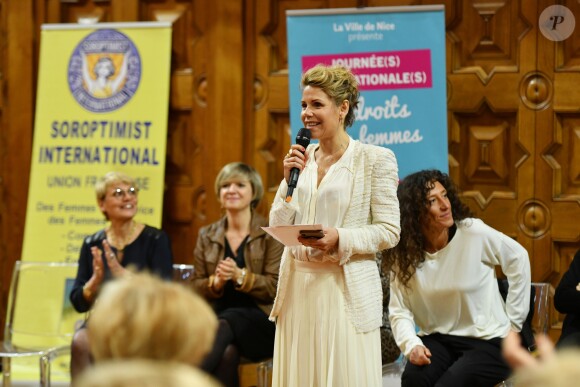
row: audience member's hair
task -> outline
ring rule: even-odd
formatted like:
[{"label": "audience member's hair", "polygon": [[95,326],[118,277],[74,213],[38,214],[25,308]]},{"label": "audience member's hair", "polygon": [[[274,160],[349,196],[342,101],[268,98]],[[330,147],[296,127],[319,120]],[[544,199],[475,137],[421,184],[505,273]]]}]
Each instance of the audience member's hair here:
[{"label": "audience member's hair", "polygon": [[201,371],[193,367],[178,363],[172,362],[165,362],[142,359],[133,359],[135,360],[110,361],[99,363],[84,372],[75,383],[75,387],[157,387],[161,386],[166,387],[218,387],[219,385],[212,377]]},{"label": "audience member's hair", "polygon": [[580,351],[571,349],[567,349],[559,352],[544,362],[534,367],[523,367],[517,371],[514,378],[515,382],[514,387],[573,387],[577,386],[580,380]]},{"label": "audience member's hair", "polygon": [[147,273],[139,273],[113,280],[104,286],[91,313],[88,323],[88,332],[92,354],[97,362],[109,359],[147,358],[156,360],[175,361],[198,365],[210,349],[217,329],[217,319],[213,311],[205,301],[191,290],[178,283],[166,282]]}]

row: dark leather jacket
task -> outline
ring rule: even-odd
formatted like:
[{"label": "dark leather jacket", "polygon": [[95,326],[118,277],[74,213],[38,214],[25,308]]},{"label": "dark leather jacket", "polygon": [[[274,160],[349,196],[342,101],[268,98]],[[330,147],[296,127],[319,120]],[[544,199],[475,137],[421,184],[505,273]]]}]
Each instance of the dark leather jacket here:
[{"label": "dark leather jacket", "polygon": [[[253,213],[251,223],[251,232],[244,249],[244,256],[247,273],[243,285],[235,289],[246,293],[253,297],[257,305],[269,316],[275,296],[279,272],[280,260],[284,246],[262,230],[260,226],[268,226],[267,220],[258,214]],[[222,296],[209,287],[209,277],[214,274],[219,261],[224,259],[225,249],[224,245],[227,219],[224,217],[218,221],[200,229],[194,252],[194,288],[209,301]]]}]

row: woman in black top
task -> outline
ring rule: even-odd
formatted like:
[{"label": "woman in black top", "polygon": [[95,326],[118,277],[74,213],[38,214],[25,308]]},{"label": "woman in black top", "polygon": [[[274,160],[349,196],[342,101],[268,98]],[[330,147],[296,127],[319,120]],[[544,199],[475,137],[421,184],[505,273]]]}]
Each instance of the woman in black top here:
[{"label": "woman in black top", "polygon": [[[98,206],[109,223],[108,227],[89,236],[83,241],[79,258],[77,275],[70,296],[71,302],[78,312],[88,312],[93,304],[103,283],[112,278],[122,276],[128,273],[128,267],[135,271],[147,270],[165,279],[172,279],[172,253],[169,239],[165,232],[156,228],[138,222],[133,219],[137,213],[138,195],[138,188],[134,179],[120,172],[110,172],[97,182],[95,188]],[[91,361],[88,341],[84,325],[74,335],[71,350],[71,380],[80,373]]]},{"label": "woman in black top", "polygon": [[580,250],[578,250],[568,270],[563,276],[556,290],[554,298],[554,307],[561,313],[567,314],[563,322],[561,335],[557,345],[558,347],[571,346],[580,347]]}]

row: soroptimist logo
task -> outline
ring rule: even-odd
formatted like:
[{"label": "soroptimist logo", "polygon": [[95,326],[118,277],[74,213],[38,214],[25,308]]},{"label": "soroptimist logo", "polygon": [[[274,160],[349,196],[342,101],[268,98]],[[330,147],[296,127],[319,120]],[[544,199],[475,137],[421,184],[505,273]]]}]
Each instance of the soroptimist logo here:
[{"label": "soroptimist logo", "polygon": [[141,76],[141,60],[138,52],[132,41],[125,35],[113,29],[100,29],[90,34],[77,45],[69,61],[68,74],[68,81],[71,92],[77,102],[87,110],[98,113],[111,112],[125,105],[134,95],[138,87]]}]

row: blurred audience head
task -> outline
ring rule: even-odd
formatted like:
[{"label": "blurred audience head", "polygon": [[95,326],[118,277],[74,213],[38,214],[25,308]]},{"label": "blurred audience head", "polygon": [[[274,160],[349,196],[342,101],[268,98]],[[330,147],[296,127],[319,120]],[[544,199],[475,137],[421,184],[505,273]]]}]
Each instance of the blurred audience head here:
[{"label": "blurred audience head", "polygon": [[157,387],[161,386],[166,387],[218,387],[219,385],[212,377],[197,369],[183,364],[172,362],[163,362],[144,359],[133,359],[135,360],[111,361],[99,363],[85,371],[74,383],[74,387]]},{"label": "blurred audience head", "polygon": [[91,350],[96,362],[112,359],[125,359],[140,358],[181,362],[193,365],[198,365],[211,348],[217,328],[217,319],[212,309],[202,298],[186,287],[178,283],[164,281],[147,273],[140,273],[112,280],[104,286],[95,304],[88,321],[88,332]]},{"label": "blurred audience head", "polygon": [[576,349],[564,349],[548,359],[532,367],[523,367],[518,370],[514,377],[514,387],[574,387],[580,385],[580,351]]}]

